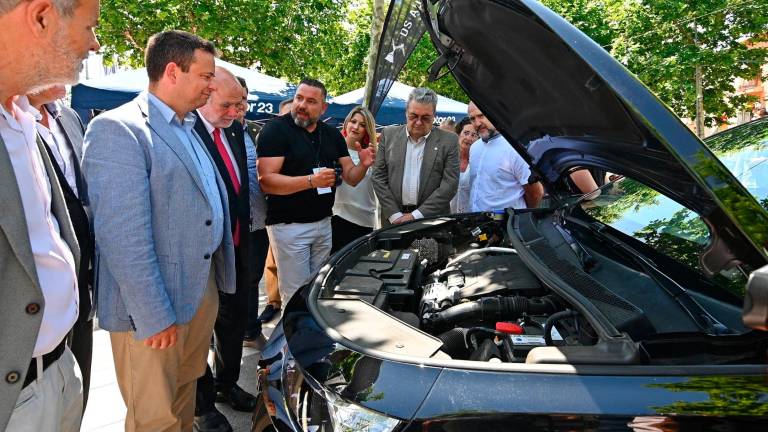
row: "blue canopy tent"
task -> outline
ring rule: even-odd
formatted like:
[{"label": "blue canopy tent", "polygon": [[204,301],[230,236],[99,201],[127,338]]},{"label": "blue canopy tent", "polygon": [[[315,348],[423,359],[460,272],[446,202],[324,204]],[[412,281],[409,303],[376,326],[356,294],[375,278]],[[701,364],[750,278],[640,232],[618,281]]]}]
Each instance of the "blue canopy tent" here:
[{"label": "blue canopy tent", "polygon": [[[148,80],[145,68],[121,72],[86,81],[73,87],[71,105],[86,123],[92,118],[91,110],[106,110],[115,108],[133,99],[141,91],[147,88]],[[245,79],[249,89],[249,109],[246,118],[254,120],[266,120],[277,113],[279,104],[282,100],[292,96],[295,91],[295,86],[279,79],[217,59],[216,64]]]},{"label": "blue canopy tent", "polygon": [[[405,113],[408,96],[414,88],[396,81],[392,86],[376,116],[377,125],[405,124]],[[330,118],[327,122],[341,124],[348,113],[356,106],[362,104],[364,95],[364,87],[331,99],[329,107],[324,117]],[[467,114],[467,104],[438,95],[437,111],[435,123],[439,125],[443,121],[450,118],[457,122]]]}]

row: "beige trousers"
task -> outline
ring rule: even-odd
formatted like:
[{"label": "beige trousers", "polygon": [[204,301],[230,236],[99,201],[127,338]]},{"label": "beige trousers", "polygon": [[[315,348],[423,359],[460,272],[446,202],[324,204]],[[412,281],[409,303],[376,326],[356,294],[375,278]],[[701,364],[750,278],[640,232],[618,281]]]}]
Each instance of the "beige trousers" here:
[{"label": "beige trousers", "polygon": [[144,431],[192,431],[194,414],[197,379],[204,374],[210,342],[218,309],[218,293],[213,270],[211,270],[206,290],[197,312],[191,321],[177,327],[177,343],[173,347],[161,350],[145,346],[144,341],[134,339],[133,332],[114,332],[110,334],[117,378],[120,391],[127,408],[125,423],[125,432]]},{"label": "beige trousers", "polygon": [[267,296],[267,302],[278,308],[282,305],[279,289],[277,267],[272,249],[272,245],[271,244],[267,255],[265,267],[265,288]]}]

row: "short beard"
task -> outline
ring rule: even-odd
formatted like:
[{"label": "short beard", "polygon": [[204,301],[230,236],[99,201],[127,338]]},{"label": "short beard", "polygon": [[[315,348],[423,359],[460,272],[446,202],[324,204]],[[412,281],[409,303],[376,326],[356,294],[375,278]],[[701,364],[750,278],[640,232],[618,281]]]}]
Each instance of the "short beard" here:
[{"label": "short beard", "polygon": [[486,131],[480,133],[480,138],[484,141],[486,142],[492,138],[497,134],[497,131],[494,129],[487,128]]},{"label": "short beard", "polygon": [[69,46],[60,42],[69,40],[65,29],[61,27],[53,39],[60,43],[55,43],[52,47],[52,52],[41,55],[38,65],[34,73],[34,86],[27,93],[37,92],[53,84],[74,84],[78,82],[80,73],[84,65],[83,60],[85,60],[71,50]]},{"label": "short beard", "polygon": [[302,120],[297,117],[293,112],[291,112],[291,116],[295,124],[296,125],[300,127],[305,129],[309,127],[310,125],[315,124],[318,120],[319,119],[314,119],[310,117],[309,116],[307,120]]}]

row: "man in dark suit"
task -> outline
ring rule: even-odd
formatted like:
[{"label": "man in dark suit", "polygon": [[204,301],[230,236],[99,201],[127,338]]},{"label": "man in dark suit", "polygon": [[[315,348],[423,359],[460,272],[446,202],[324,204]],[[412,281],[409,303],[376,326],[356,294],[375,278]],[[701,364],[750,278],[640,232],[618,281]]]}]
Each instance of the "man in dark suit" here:
[{"label": "man in dark suit", "polygon": [[255,397],[238,386],[243,339],[247,323],[249,294],[251,282],[250,273],[250,238],[249,234],[250,216],[249,185],[243,127],[236,119],[241,106],[242,88],[234,75],[222,67],[216,67],[215,74],[212,84],[213,91],[207,103],[198,110],[194,129],[202,139],[213,159],[218,170],[226,185],[236,257],[236,292],[232,294],[220,294],[219,309],[214,329],[215,351],[215,378],[209,366],[198,381],[195,414],[195,425],[198,431],[227,431],[232,430],[227,420],[215,407],[215,401],[228,402],[235,410],[252,411],[256,402]]},{"label": "man in dark suit", "polygon": [[406,125],[388,127],[383,130],[372,175],[374,190],[381,206],[380,214],[382,226],[402,223],[416,219],[450,213],[450,201],[457,192],[459,171],[458,152],[458,135],[433,126],[436,111],[437,97],[436,92],[426,88],[416,88],[409,95],[406,112]]},{"label": "man in dark suit", "polygon": [[[38,136],[42,139],[46,151],[53,162],[52,166],[62,189],[67,207],[81,252],[80,265],[78,269],[79,305],[79,314],[68,340],[69,345],[81,370],[83,382],[83,413],[85,409],[89,392],[93,343],[92,304],[91,300],[93,275],[92,263],[94,243],[85,201],[86,195],[80,164],[85,129],[79,116],[75,111],[59,102],[66,94],[65,85],[54,85],[27,95],[26,111],[35,116],[38,123]],[[18,103],[25,105],[22,98]]]}]

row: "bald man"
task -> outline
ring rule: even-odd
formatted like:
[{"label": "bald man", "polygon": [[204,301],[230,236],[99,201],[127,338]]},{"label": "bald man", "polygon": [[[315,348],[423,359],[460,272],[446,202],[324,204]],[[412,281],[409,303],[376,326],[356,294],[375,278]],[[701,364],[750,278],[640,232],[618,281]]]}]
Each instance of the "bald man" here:
[{"label": "bald man", "polygon": [[250,289],[250,242],[249,229],[250,219],[249,186],[243,127],[237,120],[244,90],[235,76],[225,68],[216,67],[212,85],[213,90],[206,104],[196,111],[197,118],[194,128],[204,143],[225,183],[229,206],[230,223],[235,247],[236,273],[236,290],[234,294],[219,293],[219,310],[214,329],[215,351],[215,377],[209,367],[198,381],[195,420],[196,429],[200,431],[232,430],[226,419],[215,407],[215,400],[228,403],[236,410],[252,411],[255,406],[256,398],[238,386],[243,339],[246,327],[248,311],[248,297]]}]

